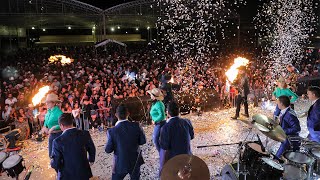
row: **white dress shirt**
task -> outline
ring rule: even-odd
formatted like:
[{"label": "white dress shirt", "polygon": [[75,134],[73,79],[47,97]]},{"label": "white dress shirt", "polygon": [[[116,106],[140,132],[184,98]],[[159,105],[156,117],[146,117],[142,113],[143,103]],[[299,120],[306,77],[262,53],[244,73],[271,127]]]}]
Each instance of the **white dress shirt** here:
[{"label": "white dress shirt", "polygon": [[126,121],[128,121],[128,119],[124,119],[126,120],[118,120],[115,125],[116,126],[120,123]]}]

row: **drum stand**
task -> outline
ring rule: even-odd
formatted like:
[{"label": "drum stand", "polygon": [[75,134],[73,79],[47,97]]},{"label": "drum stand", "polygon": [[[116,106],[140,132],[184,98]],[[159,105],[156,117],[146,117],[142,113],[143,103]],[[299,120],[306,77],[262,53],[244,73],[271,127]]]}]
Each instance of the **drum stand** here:
[{"label": "drum stand", "polygon": [[249,131],[243,142],[239,142],[238,150],[237,154],[238,158],[237,167],[237,171],[236,173],[239,179],[240,175],[240,174],[244,176],[244,180],[246,180],[248,174],[250,174],[246,167],[246,166],[245,162],[243,168],[240,172],[240,161],[242,161],[242,158],[241,153],[245,144],[245,143],[249,136],[252,132],[253,128],[251,128],[253,127],[249,128]]}]

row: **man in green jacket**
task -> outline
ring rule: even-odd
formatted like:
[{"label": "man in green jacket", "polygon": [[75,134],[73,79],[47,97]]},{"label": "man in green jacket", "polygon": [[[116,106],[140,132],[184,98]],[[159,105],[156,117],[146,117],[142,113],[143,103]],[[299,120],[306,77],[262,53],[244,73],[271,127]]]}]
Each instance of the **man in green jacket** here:
[{"label": "man in green jacket", "polygon": [[45,133],[49,135],[49,144],[48,149],[49,153],[49,157],[51,157],[52,147],[52,143],[54,139],[60,136],[62,132],[59,125],[58,120],[59,118],[63,113],[59,107],[58,104],[60,102],[57,95],[55,94],[48,94],[46,98],[46,103],[48,111],[47,112],[45,116],[44,125],[41,131],[41,133]]},{"label": "man in green jacket", "polygon": [[153,122],[155,126],[154,128],[153,137],[153,142],[155,146],[158,151],[159,154],[160,152],[160,146],[159,142],[160,134],[161,127],[166,123],[165,118],[166,118],[165,113],[165,107],[163,102],[161,101],[165,98],[164,97],[160,89],[156,88],[151,89],[153,90],[146,91],[150,94],[152,101],[153,99],[152,105],[150,111],[150,115]]}]

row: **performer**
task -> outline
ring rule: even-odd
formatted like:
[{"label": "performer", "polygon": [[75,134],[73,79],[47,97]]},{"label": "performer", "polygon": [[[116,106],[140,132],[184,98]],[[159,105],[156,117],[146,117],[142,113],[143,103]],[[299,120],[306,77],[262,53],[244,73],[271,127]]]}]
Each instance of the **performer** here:
[{"label": "performer", "polygon": [[291,64],[287,65],[288,74],[286,80],[288,84],[289,85],[291,90],[294,92],[296,92],[297,88],[296,86],[299,75],[299,71]]},{"label": "performer", "polygon": [[[59,124],[63,132],[61,136],[57,137],[53,142],[52,156],[51,163],[51,167],[55,169],[58,173],[58,180],[89,180],[92,176],[90,165],[94,163],[95,159],[96,151],[94,144],[90,135],[88,131],[79,130],[75,127],[73,127],[73,118],[71,113],[65,113],[60,116],[59,120]],[[87,158],[87,154],[89,155]]]},{"label": "performer", "polygon": [[317,86],[311,86],[310,88],[309,86],[307,93],[308,97],[312,102],[312,104],[310,108],[309,108],[307,120],[307,125],[309,133],[308,138],[313,141],[320,143],[320,98],[320,88]]},{"label": "performer", "polygon": [[60,100],[59,100],[57,95],[55,94],[48,94],[46,98],[46,103],[48,110],[45,116],[44,126],[40,132],[42,134],[44,133],[49,134],[49,145],[48,149],[49,153],[49,157],[51,157],[52,145],[53,140],[59,136],[60,136],[62,132],[58,123],[58,120],[61,115],[63,113],[59,107],[58,108],[58,103],[60,103]]},{"label": "performer", "polygon": [[249,82],[248,78],[246,74],[246,67],[244,66],[242,66],[238,68],[240,77],[239,82],[238,89],[239,93],[236,98],[236,113],[234,117],[231,118],[233,119],[237,119],[239,116],[241,103],[243,102],[244,104],[245,110],[245,114],[243,114],[244,116],[249,117],[248,106],[247,97],[250,92],[249,87]]},{"label": "performer", "polygon": [[159,153],[160,153],[160,149],[159,140],[161,127],[166,123],[165,118],[165,107],[163,102],[162,101],[164,98],[162,93],[160,89],[156,88],[152,88],[154,89],[147,91],[148,94],[150,94],[152,101],[153,99],[152,105],[150,111],[150,115],[153,122],[155,126],[154,125],[153,138],[153,142],[158,152]]},{"label": "performer", "polygon": [[[286,96],[290,98],[291,108],[294,109],[293,103],[298,99],[298,95],[290,90],[291,89],[287,88],[287,85],[284,78],[279,78],[278,83],[277,81],[278,86],[273,93],[273,98],[274,100],[280,97],[281,96]],[[281,110],[276,105],[276,109],[274,113],[274,119],[279,116]]]},{"label": "performer", "polygon": [[[281,110],[280,115],[280,125],[284,131],[287,136],[299,136],[299,133],[301,130],[300,124],[295,112],[294,111],[290,106],[290,100],[288,96],[280,96],[278,99],[278,108]],[[291,145],[294,151],[299,149],[299,143],[294,142],[290,143],[287,138],[287,140],[281,143],[281,145],[276,154],[276,155],[279,159],[285,151],[291,149]]]},{"label": "performer", "polygon": [[140,177],[140,167],[144,162],[139,145],[142,145],[146,143],[146,138],[143,130],[138,123],[128,121],[129,111],[125,105],[122,104],[117,107],[116,112],[116,116],[118,120],[115,126],[107,131],[107,141],[105,149],[105,153],[110,153],[114,152],[114,160],[112,176],[112,180],[122,180],[129,172],[131,180],[138,180]]},{"label": "performer", "polygon": [[170,159],[177,155],[184,154],[192,154],[191,149],[190,141],[194,138],[194,132],[193,127],[189,119],[183,119],[179,117],[180,112],[180,108],[176,102],[173,101],[168,104],[167,112],[169,119],[167,119],[166,124],[162,127],[160,135],[160,163],[159,172],[161,173],[162,168],[165,163]]},{"label": "performer", "polygon": [[172,76],[171,74],[166,74],[162,77],[161,81],[162,83],[160,88],[164,91],[164,98],[163,102],[167,107],[168,103],[174,100],[174,96],[172,90],[178,90],[180,89],[180,85],[169,82],[171,80]]}]

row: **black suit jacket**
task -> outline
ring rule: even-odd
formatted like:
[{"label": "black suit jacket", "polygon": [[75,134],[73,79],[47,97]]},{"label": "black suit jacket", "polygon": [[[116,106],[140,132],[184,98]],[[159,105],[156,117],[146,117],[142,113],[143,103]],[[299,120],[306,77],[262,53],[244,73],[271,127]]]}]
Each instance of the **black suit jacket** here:
[{"label": "black suit jacket", "polygon": [[[96,150],[94,144],[88,131],[82,131],[74,128],[66,131],[61,135],[53,141],[52,155],[53,157],[51,161],[51,167],[55,169],[58,173],[58,179],[63,180],[88,180],[92,175],[91,169],[89,163],[95,161],[95,156]],[[90,155],[87,157],[87,153]]]},{"label": "black suit jacket", "polygon": [[107,135],[107,143],[105,149],[106,153],[110,153],[114,152],[114,158],[113,173],[118,174],[122,174],[131,173],[134,168],[139,168],[144,163],[141,152],[138,145],[142,145],[146,143],[146,138],[143,130],[138,123],[127,121],[123,121],[125,122],[121,122],[114,127],[108,130]]}]

